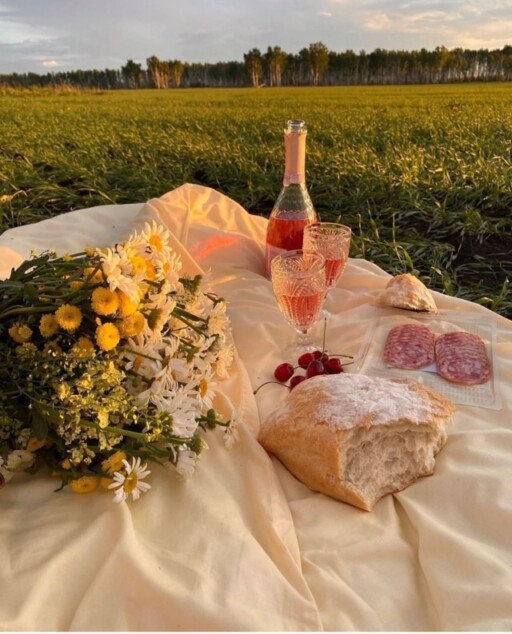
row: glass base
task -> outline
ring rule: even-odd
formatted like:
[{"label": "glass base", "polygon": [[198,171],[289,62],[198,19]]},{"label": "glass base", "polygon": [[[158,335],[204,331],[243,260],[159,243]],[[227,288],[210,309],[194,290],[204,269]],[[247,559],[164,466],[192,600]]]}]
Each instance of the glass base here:
[{"label": "glass base", "polygon": [[283,361],[289,363],[294,366],[297,366],[299,357],[303,354],[322,350],[322,346],[313,342],[310,335],[303,335],[302,333],[297,335],[296,339],[282,351]]}]

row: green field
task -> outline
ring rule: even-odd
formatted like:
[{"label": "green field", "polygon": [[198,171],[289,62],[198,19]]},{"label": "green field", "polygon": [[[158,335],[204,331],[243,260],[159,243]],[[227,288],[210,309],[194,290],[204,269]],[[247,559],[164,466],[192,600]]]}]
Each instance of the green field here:
[{"label": "green field", "polygon": [[483,304],[501,314],[512,317],[512,299],[507,282],[512,273],[512,84],[258,89],[202,89],[126,91],[0,91],[0,231],[80,208],[109,203],[142,202],[188,182],[210,186],[233,198],[252,213],[268,216],[281,185],[284,159],[281,133],[288,118],[304,118],[309,126],[307,170],[309,190],[322,220],[339,218],[354,229],[353,257],[363,256],[392,273],[414,271],[433,288]]}]

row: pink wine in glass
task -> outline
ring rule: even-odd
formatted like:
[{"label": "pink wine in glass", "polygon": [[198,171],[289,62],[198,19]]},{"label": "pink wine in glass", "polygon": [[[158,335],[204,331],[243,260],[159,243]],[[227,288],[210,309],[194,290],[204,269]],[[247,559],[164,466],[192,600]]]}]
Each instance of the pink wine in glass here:
[{"label": "pink wine in glass", "polygon": [[321,311],[325,294],[323,290],[319,292],[307,295],[281,295],[277,294],[277,301],[282,311],[286,316],[289,322],[293,324],[295,328],[299,329],[308,328],[317,321]]},{"label": "pink wine in glass", "polygon": [[346,259],[326,259],[326,286],[329,288],[336,286],[338,280],[341,276],[344,270],[346,263]]}]

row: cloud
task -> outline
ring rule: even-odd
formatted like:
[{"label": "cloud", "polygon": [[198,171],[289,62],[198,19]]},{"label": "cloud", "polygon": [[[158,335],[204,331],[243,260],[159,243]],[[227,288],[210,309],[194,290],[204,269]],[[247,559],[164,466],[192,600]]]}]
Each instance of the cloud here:
[{"label": "cloud", "polygon": [[54,68],[60,65],[59,64],[56,60],[46,60],[42,62],[42,66],[43,66],[47,68]]},{"label": "cloud", "polygon": [[398,41],[401,48],[431,48],[442,45],[452,48],[500,48],[512,41],[512,0],[490,0],[484,3],[473,0],[454,0],[450,3],[439,0],[366,0],[361,11],[361,27],[371,38],[376,46],[396,48]]},{"label": "cloud", "polygon": [[332,17],[332,13],[330,12],[324,11],[320,11],[315,14],[319,16]]}]

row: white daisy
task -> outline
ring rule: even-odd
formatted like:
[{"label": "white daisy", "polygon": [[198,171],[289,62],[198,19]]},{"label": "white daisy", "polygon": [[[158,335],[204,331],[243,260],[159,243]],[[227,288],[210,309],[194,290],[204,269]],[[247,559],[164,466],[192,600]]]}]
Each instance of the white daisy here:
[{"label": "white daisy", "polygon": [[178,463],[177,461],[176,469],[179,475],[184,478],[187,478],[193,475],[196,465],[197,459],[197,455],[192,451],[188,449],[182,449],[178,454]]},{"label": "white daisy", "polygon": [[233,362],[234,356],[234,346],[230,345],[217,351],[217,359],[213,366],[216,373],[218,377],[222,379],[227,378],[229,374],[228,371]]},{"label": "white daisy", "polygon": [[240,420],[237,412],[233,407],[232,411],[232,415],[230,419],[230,425],[225,429],[224,434],[224,438],[225,446],[230,450],[239,439],[239,424]]},{"label": "white daisy", "polygon": [[229,329],[230,322],[226,310],[226,302],[219,302],[214,305],[208,316],[208,334],[213,335],[217,335],[223,338],[224,340],[226,331]]},{"label": "white daisy", "polygon": [[103,271],[107,279],[108,284],[111,291],[120,290],[125,294],[133,301],[138,303],[140,299],[140,289],[139,284],[143,277],[142,275],[136,276],[131,275],[133,268],[124,249],[120,245],[115,252],[111,249],[107,249],[105,253],[101,253]]},{"label": "white daisy", "polygon": [[117,503],[121,503],[125,501],[131,492],[133,501],[138,500],[141,494],[147,491],[151,488],[150,484],[140,481],[148,476],[151,472],[146,469],[147,463],[141,464],[141,457],[132,457],[131,465],[127,460],[123,460],[124,469],[115,472],[113,476],[114,482],[111,483],[108,488],[114,490],[114,497],[113,501]]},{"label": "white daisy", "polygon": [[31,451],[25,450],[14,450],[7,456],[7,462],[6,466],[9,471],[23,471],[29,468],[33,464],[35,459],[35,455]]}]

